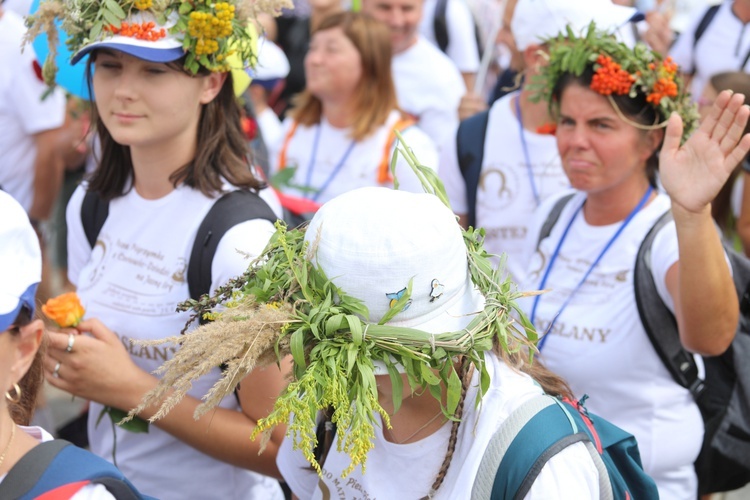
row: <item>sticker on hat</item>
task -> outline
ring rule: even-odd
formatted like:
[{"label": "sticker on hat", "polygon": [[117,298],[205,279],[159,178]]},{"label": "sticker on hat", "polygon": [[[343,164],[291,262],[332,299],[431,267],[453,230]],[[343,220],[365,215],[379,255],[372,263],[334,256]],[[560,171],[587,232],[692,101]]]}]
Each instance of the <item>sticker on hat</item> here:
[{"label": "sticker on hat", "polygon": [[[407,290],[406,287],[401,290],[397,292],[393,293],[386,293],[386,298],[391,299],[389,303],[389,308],[393,308],[399,300],[403,297]],[[405,304],[402,311],[406,311],[412,303],[412,299],[409,299]]]},{"label": "sticker on hat", "polygon": [[438,279],[433,279],[431,282],[430,298],[430,302],[434,302],[435,300],[440,298],[443,294],[445,289],[444,285],[440,283]]}]

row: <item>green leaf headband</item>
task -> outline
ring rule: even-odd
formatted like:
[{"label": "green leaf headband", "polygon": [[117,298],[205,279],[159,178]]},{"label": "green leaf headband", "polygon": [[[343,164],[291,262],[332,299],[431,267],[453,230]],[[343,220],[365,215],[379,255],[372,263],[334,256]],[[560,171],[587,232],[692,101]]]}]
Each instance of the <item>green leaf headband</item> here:
[{"label": "green leaf headband", "polygon": [[[131,414],[157,402],[162,405],[154,420],[162,417],[183,398],[193,381],[221,364],[227,369],[196,410],[196,418],[213,408],[254,368],[270,364],[291,353],[294,363],[293,380],[278,399],[271,414],[258,422],[253,438],[277,425],[288,423],[287,434],[315,469],[321,469],[313,456],[317,412],[333,407],[332,421],[339,427],[337,447],[352,458],[344,476],[360,465],[364,471],[367,453],[372,448],[377,413],[390,428],[389,416],[379,403],[373,361],[383,361],[392,381],[394,410],[399,408],[404,384],[396,365],[404,368],[411,388],[425,388],[441,402],[441,388],[447,388],[447,400],[442,409],[447,418],[454,420],[463,384],[455,367],[457,356],[473,364],[481,376],[477,405],[490,385],[483,354],[497,345],[503,357],[531,356],[537,338],[535,330],[514,302],[520,295],[498,267],[494,267],[482,245],[484,230],[463,231],[471,280],[485,297],[485,306],[463,330],[435,334],[416,329],[384,324],[408,306],[412,291],[410,282],[388,313],[376,324],[364,320],[370,315],[365,305],[336,286],[309,258],[304,228],[290,229],[278,222],[276,231],[262,255],[251,264],[246,272],[218,290],[214,296],[183,303],[179,309],[194,311],[191,321],[200,317],[213,320],[189,334],[154,342],[173,342],[182,346],[159,370],[164,375],[157,386]],[[418,163],[400,136],[398,152],[406,157],[427,191],[447,203],[447,196],[436,174]],[[218,304],[227,307],[221,313],[211,312]]]},{"label": "green leaf headband", "polygon": [[[548,64],[540,69],[540,74],[532,78],[527,88],[532,92],[532,100],[549,102],[551,113],[557,112],[553,92],[560,79],[566,74],[580,76],[589,68],[594,74],[590,87],[594,91],[609,97],[613,95],[626,95],[633,99],[640,94],[646,97],[646,102],[656,110],[660,121],[652,125],[644,125],[633,122],[620,114],[627,122],[639,128],[648,129],[665,127],[670,114],[674,111],[681,116],[684,128],[682,142],[686,140],[697,125],[699,115],[676,65],[669,57],[665,59],[640,42],[632,48],[616,40],[613,35],[598,30],[592,21],[585,35],[579,37],[569,26],[565,32],[544,41],[548,49]],[[613,102],[615,108],[619,113],[619,109]]]},{"label": "green leaf headband", "polygon": [[168,40],[174,41],[177,48],[181,46],[186,56],[184,66],[192,74],[198,73],[201,67],[213,72],[225,72],[231,69],[241,69],[254,62],[256,55],[254,37],[248,23],[263,11],[277,16],[281,8],[292,6],[290,0],[228,0],[216,2],[209,0],[43,0],[35,14],[28,16],[26,41],[32,41],[41,31],[47,34],[50,51],[44,66],[43,76],[49,85],[53,85],[56,69],[54,61],[59,37],[56,22],[60,21],[62,29],[68,34],[66,45],[75,54],[94,43],[106,41],[115,37],[124,37],[144,46],[158,46]]}]

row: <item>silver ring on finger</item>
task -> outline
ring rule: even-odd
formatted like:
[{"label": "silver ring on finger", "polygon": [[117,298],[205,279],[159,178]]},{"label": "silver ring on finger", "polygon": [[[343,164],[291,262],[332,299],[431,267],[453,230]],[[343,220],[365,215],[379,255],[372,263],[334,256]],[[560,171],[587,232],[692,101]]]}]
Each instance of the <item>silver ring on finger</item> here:
[{"label": "silver ring on finger", "polygon": [[75,337],[73,333],[69,333],[68,342],[66,349],[65,349],[67,353],[71,353],[73,349],[74,345]]},{"label": "silver ring on finger", "polygon": [[61,363],[59,362],[57,362],[53,371],[53,377],[56,378],[60,378],[59,375],[59,371],[61,367]]}]

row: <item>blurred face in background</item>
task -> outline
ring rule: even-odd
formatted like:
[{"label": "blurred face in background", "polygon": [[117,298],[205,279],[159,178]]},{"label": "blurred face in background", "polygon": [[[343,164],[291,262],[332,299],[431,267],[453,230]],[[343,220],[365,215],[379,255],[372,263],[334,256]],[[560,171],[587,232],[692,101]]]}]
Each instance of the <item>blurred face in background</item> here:
[{"label": "blurred face in background", "polygon": [[307,90],[323,102],[334,100],[347,100],[353,95],[362,77],[362,58],[356,47],[340,27],[317,31],[313,36],[305,60],[305,69]]},{"label": "blurred face in background", "polygon": [[411,47],[417,41],[419,25],[422,17],[423,0],[364,0],[362,4],[363,11],[388,26],[391,36],[391,41],[394,55],[400,53]]}]

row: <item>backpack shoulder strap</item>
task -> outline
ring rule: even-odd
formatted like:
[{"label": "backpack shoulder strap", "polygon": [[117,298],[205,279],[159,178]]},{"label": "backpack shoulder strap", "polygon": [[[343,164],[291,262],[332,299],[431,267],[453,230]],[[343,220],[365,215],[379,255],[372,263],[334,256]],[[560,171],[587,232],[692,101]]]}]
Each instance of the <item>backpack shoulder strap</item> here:
[{"label": "backpack shoulder strap", "polygon": [[445,53],[449,43],[449,37],[447,25],[447,6],[448,0],[437,0],[435,8],[435,13],[433,19],[433,26],[436,42],[441,51]]},{"label": "backpack shoulder strap", "polygon": [[84,231],[91,248],[96,244],[96,240],[108,216],[109,203],[101,198],[97,192],[86,190],[81,207],[81,219]]},{"label": "backpack shoulder strap", "polygon": [[536,248],[538,248],[542,240],[548,237],[559,218],[564,208],[574,195],[576,193],[571,193],[562,197],[554,204],[552,208],[540,229],[539,236],[538,236]]},{"label": "backpack shoulder strap", "polygon": [[693,47],[695,48],[698,42],[705,32],[707,28],[712,21],[715,16],[721,5],[722,4],[716,4],[707,8],[702,18],[697,26],[693,36]]},{"label": "backpack shoulder strap", "polygon": [[485,110],[470,117],[460,122],[456,135],[456,147],[458,164],[466,185],[466,191],[468,211],[468,224],[476,228],[476,202],[478,185],[482,167],[485,141],[489,115],[489,110]]},{"label": "backpack shoulder strap", "polygon": [[39,481],[51,463],[60,452],[72,443],[62,440],[53,440],[41,444],[33,448],[20,459],[11,469],[4,480],[0,484],[0,498],[19,498],[29,492]]},{"label": "backpack shoulder strap", "polygon": [[264,219],[274,223],[278,219],[271,209],[259,195],[253,192],[245,190],[235,190],[224,195],[216,201],[203,220],[198,229],[191,253],[187,271],[187,279],[191,298],[198,301],[201,296],[210,292],[212,277],[211,269],[214,255],[221,239],[227,231],[239,223],[254,219]]},{"label": "backpack shoulder strap", "polygon": [[[696,28],[693,35],[693,41],[692,45],[693,49],[691,56],[692,60],[692,68],[690,74],[694,75],[696,72],[695,50],[698,42],[701,38],[712,21],[720,7],[721,3],[708,7]],[[744,67],[744,63],[740,68],[740,71]]]},{"label": "backpack shoulder strap", "polygon": [[[472,500],[524,498],[544,466],[553,456],[574,443],[590,441],[588,434],[577,426],[572,416],[556,398],[545,395],[539,395],[529,400],[513,412],[492,437],[483,456],[472,491]],[[603,463],[599,469],[604,470]],[[598,455],[594,449],[594,455]]]},{"label": "backpack shoulder strap", "polygon": [[636,258],[634,276],[635,297],[640,318],[648,337],[665,366],[677,383],[690,390],[691,394],[697,399],[705,387],[704,382],[698,376],[698,370],[694,357],[682,347],[676,321],[672,313],[663,302],[657,291],[652,272],[651,263],[651,251],[653,243],[659,231],[672,220],[672,215],[670,210],[660,217],[647,234],[640,246]]},{"label": "backpack shoulder strap", "polygon": [[[142,498],[133,485],[127,481],[119,470],[105,460],[64,440],[59,439],[42,443],[33,448],[16,463],[0,486],[0,498],[12,498],[16,499],[37,498],[48,492],[47,498],[62,498],[62,494],[71,489],[76,491],[90,483],[104,484],[108,491],[119,500],[138,500]],[[57,495],[51,494],[57,490]]]}]

